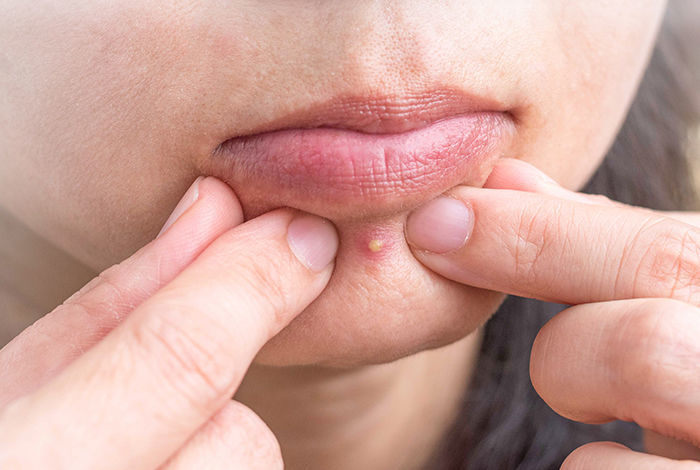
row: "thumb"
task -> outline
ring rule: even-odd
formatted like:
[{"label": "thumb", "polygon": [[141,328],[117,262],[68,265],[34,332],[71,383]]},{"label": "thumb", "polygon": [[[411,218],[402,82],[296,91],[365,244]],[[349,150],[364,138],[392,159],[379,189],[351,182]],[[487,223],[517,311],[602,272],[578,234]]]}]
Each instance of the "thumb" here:
[{"label": "thumb", "polygon": [[243,222],[242,210],[234,193],[227,185],[213,177],[199,177],[191,186],[174,210],[158,237],[122,262],[105,270],[62,304],[21,333],[0,351],[0,375],[3,385],[0,389],[0,408],[16,398],[32,391],[53,377],[71,362],[99,341],[123,320],[125,316],[164,285],[172,280],[220,235]]}]

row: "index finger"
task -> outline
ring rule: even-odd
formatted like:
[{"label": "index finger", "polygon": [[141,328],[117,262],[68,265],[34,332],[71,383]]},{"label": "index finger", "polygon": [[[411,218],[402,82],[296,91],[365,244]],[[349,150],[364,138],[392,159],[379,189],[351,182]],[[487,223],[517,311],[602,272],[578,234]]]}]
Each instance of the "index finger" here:
[{"label": "index finger", "polygon": [[0,390],[0,407],[35,389],[52,378],[77,357],[97,343],[137,306],[174,278],[190,263],[200,255],[208,245],[220,235],[243,222],[242,208],[231,188],[215,177],[199,177],[184,196],[183,202],[195,198],[191,205],[163,235],[155,239],[128,258],[104,271],[59,306],[29,327],[0,350],[0,375],[3,379],[3,386]]},{"label": "index finger", "polygon": [[476,287],[566,304],[574,304],[643,297],[669,297],[698,305],[700,301],[700,229],[651,211],[614,204],[597,204],[579,197],[567,198],[514,190],[459,187],[450,194],[419,209],[408,218],[407,235],[417,258],[428,267],[447,278]]},{"label": "index finger", "polygon": [[[182,273],[133,311],[129,317],[100,343],[75,361],[50,383],[13,403],[5,411],[0,422],[0,456],[30,456],[40,466],[49,461],[58,468],[151,469],[162,463],[230,399],[257,351],[320,293],[329,279],[338,242],[334,228],[326,220],[278,209],[239,226],[220,236]],[[51,441],[37,445],[36,437],[49,434]],[[21,448],[28,443],[32,443],[32,449]]]}]

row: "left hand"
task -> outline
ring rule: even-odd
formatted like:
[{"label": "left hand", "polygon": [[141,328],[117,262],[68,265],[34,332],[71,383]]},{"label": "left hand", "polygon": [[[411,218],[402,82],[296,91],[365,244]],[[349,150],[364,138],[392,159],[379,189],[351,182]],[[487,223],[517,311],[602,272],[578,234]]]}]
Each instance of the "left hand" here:
[{"label": "left hand", "polygon": [[[693,223],[697,215],[674,214],[667,214],[620,204],[599,196],[591,196],[565,190],[534,167],[518,160],[504,160],[493,172],[484,188],[457,187],[447,195],[453,200],[427,204],[410,215],[406,233],[416,257],[429,268],[450,279],[467,285],[538,299],[573,305],[548,322],[539,332],[531,352],[530,373],[535,390],[559,415],[590,424],[618,419],[633,421],[648,430],[700,446],[700,231]],[[622,468],[700,468],[700,464],[635,452],[617,444],[600,442],[583,446],[569,455],[562,468]],[[665,454],[685,458],[700,455],[688,444],[684,455],[671,448]],[[460,227],[457,221],[445,225],[445,216],[454,218],[460,214],[472,219]]]},{"label": "left hand", "polygon": [[112,266],[0,350],[0,469],[42,469],[158,470],[239,468],[276,469],[284,467],[279,444],[271,430],[251,409],[231,399],[259,349],[320,295],[331,276],[338,242],[334,226],[320,218],[289,209],[276,209],[244,222],[241,207],[232,189],[215,177],[198,178],[175,209],[162,234],[121,263]]}]

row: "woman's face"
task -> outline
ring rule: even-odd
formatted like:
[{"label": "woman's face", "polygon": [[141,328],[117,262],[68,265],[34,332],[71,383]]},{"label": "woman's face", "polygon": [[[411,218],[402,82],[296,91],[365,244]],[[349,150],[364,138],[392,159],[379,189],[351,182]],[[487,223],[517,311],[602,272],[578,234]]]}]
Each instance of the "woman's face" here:
[{"label": "woman's face", "polygon": [[[330,286],[306,311],[264,349],[258,360],[273,364],[319,363],[341,365],[386,361],[458,339],[481,325],[503,300],[498,293],[458,285],[433,274],[415,260],[404,240],[403,229],[408,211],[458,184],[481,185],[500,156],[528,160],[570,188],[581,186],[599,163],[624,117],[649,53],[665,2],[658,0],[603,2],[552,0],[533,2],[505,0],[424,0],[284,1],[222,0],[30,2],[11,0],[0,7],[0,148],[0,204],[36,231],[98,271],[121,260],[153,238],[182,193],[198,174],[212,174],[232,185],[250,218],[278,206],[290,206],[332,219],[341,234],[341,248]],[[341,128],[337,130],[271,131],[310,127]],[[260,138],[239,138],[264,133]]]}]

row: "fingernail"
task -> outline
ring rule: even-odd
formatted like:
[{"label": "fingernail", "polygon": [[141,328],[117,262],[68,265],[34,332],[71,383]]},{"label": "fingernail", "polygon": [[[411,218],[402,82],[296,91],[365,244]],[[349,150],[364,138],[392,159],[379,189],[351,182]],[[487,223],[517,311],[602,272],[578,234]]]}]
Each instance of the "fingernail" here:
[{"label": "fingernail", "polygon": [[195,203],[199,196],[199,183],[205,176],[199,176],[192,184],[183,196],[166,221],[156,238],[160,237],[165,231],[173,225],[184,212]]},{"label": "fingernail", "polygon": [[287,240],[292,251],[299,260],[312,271],[319,272],[324,270],[335,258],[338,247],[338,235],[333,225],[328,221],[318,217],[307,215],[297,215],[288,226],[287,235]]},{"label": "fingernail", "polygon": [[462,202],[453,198],[441,196],[420,207],[409,215],[406,226],[406,235],[409,243],[417,248],[437,253],[446,253],[461,248],[470,236],[474,225],[474,217],[473,210]]}]

